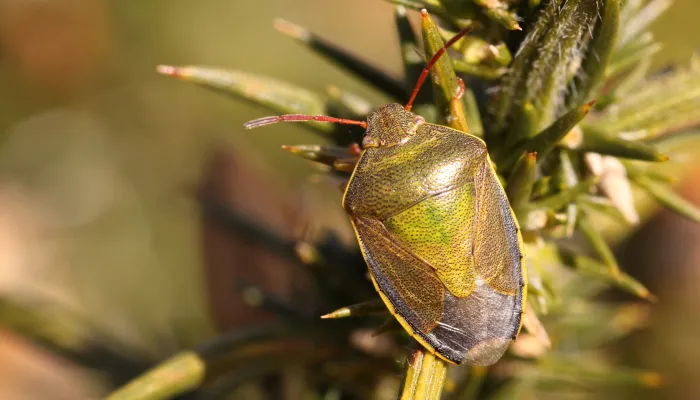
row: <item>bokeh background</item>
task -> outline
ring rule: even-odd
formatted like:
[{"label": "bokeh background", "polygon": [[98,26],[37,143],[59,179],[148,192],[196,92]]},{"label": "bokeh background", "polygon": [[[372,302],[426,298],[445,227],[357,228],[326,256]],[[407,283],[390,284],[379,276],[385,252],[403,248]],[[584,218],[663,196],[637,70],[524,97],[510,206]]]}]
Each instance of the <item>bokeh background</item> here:
[{"label": "bokeh background", "polygon": [[[0,317],[12,318],[4,303],[23,305],[51,320],[77,321],[67,330],[77,336],[88,330],[100,332],[122,353],[144,360],[157,360],[227,329],[266,318],[247,308],[232,290],[232,276],[245,276],[282,295],[291,287],[304,287],[299,278],[272,266],[282,263],[239,238],[227,236],[203,223],[196,198],[203,189],[223,198],[284,235],[293,237],[328,226],[339,227],[340,236],[352,244],[335,187],[308,182],[312,169],[280,149],[279,145],[319,142],[295,125],[279,125],[260,131],[244,131],[240,125],[247,120],[266,115],[267,111],[155,74],[156,64],[208,65],[249,71],[285,80],[322,94],[330,84],[355,91],[381,104],[387,99],[330,66],[272,28],[273,18],[283,17],[343,44],[394,73],[401,74],[391,6],[379,0],[335,1],[307,0],[208,1],[0,0],[0,298],[3,305]],[[663,211],[632,237],[621,241],[618,247],[623,265],[663,299],[654,314],[652,328],[630,341],[625,356],[647,367],[670,373],[676,378],[659,397],[700,398],[695,375],[700,354],[697,338],[700,326],[700,227]],[[90,372],[23,339],[21,335],[0,325],[0,399],[68,399],[99,398],[106,385]],[[700,40],[699,3],[695,0],[678,0],[652,29],[665,47],[654,61],[658,69],[676,63],[687,65]],[[700,165],[698,161],[677,187],[685,196],[700,205]],[[315,227],[302,226],[303,213],[314,215]]]}]

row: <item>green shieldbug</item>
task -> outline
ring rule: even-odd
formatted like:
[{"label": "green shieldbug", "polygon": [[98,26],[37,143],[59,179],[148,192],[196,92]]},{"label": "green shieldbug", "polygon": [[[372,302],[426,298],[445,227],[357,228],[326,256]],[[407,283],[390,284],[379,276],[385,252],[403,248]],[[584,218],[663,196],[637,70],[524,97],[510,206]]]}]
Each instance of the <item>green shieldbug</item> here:
[{"label": "green shieldbug", "polygon": [[249,129],[278,122],[315,121],[359,125],[367,130],[362,143],[363,150],[344,193],[342,204],[349,216],[372,280],[383,301],[407,332],[432,352],[451,363],[485,366],[497,362],[520,330],[526,297],[526,276],[519,228],[504,191],[493,168],[484,142],[475,136],[444,126],[428,123],[421,117],[410,112],[412,104],[430,69],[447,48],[465,34],[464,30],[451,39],[426,65],[406,106],[390,103],[371,112],[365,122],[322,116],[288,115],[261,118],[244,124]]}]

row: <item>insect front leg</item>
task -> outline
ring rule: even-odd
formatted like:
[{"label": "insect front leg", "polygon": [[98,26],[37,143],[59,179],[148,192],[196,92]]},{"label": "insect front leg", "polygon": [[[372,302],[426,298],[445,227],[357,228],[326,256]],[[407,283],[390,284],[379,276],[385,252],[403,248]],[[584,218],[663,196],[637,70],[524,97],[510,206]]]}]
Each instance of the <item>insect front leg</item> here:
[{"label": "insect front leg", "polygon": [[360,157],[353,157],[349,158],[338,159],[333,162],[333,167],[337,170],[343,172],[353,172],[356,165],[359,161]]}]

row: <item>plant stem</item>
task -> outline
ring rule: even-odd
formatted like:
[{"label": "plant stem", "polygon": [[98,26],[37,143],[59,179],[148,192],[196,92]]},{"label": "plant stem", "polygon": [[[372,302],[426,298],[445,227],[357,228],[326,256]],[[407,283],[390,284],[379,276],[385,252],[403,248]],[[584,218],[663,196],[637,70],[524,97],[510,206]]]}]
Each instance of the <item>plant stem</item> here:
[{"label": "plant stem", "polygon": [[199,387],[204,379],[206,370],[204,361],[195,352],[189,351],[177,355],[118,390],[110,394],[105,400],[139,400],[166,399]]},{"label": "plant stem", "polygon": [[401,400],[439,400],[446,377],[447,365],[448,363],[421,347],[414,351],[408,363]]}]

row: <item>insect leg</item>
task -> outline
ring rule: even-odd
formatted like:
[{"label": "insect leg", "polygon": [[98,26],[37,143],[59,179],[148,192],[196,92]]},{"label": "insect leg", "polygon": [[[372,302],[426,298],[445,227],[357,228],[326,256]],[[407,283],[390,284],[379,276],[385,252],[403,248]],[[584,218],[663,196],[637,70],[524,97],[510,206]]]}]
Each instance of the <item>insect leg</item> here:
[{"label": "insect leg", "polygon": [[458,87],[456,92],[453,98],[453,100],[459,100],[463,97],[466,90],[465,84],[463,79],[461,78],[457,78],[458,80]]},{"label": "insect leg", "polygon": [[355,166],[359,160],[359,157],[354,157],[352,158],[338,159],[333,162],[333,167],[337,170],[343,172],[351,172],[354,170]]}]

